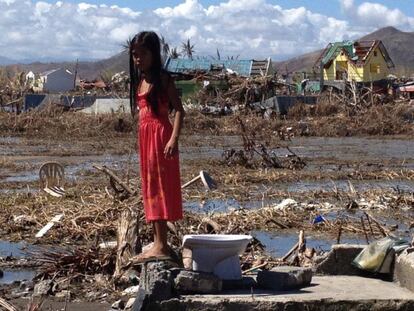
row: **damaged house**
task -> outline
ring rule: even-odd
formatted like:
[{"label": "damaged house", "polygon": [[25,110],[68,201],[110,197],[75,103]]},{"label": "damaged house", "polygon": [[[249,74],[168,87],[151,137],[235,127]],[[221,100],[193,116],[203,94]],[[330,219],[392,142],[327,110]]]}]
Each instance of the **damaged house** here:
[{"label": "damaged house", "polygon": [[63,68],[60,68],[52,70],[40,74],[41,83],[43,87],[43,91],[53,93],[59,93],[71,91],[75,88],[75,76],[72,72],[67,69]]},{"label": "damaged house", "polygon": [[166,60],[165,69],[170,72],[180,74],[202,72],[202,73],[219,74],[221,73],[234,74],[245,77],[264,76],[272,75],[273,73],[272,63],[270,58],[263,60],[238,60],[240,59],[231,60],[198,59],[174,59],[170,58]]},{"label": "damaged house", "polygon": [[274,72],[271,59],[259,60],[241,60],[237,59],[221,60],[203,58],[201,59],[178,59],[168,58],[165,64],[165,69],[177,77],[176,84],[179,91],[184,98],[193,94],[208,85],[212,87],[221,89],[227,87],[225,76],[234,75],[245,78],[265,76],[272,76]]},{"label": "damaged house", "polygon": [[328,85],[336,81],[353,81],[359,83],[367,83],[385,80],[390,73],[391,68],[394,68],[394,64],[389,55],[383,43],[379,40],[371,41],[349,41],[330,43],[319,57],[314,66],[314,70],[320,73],[321,85]]}]

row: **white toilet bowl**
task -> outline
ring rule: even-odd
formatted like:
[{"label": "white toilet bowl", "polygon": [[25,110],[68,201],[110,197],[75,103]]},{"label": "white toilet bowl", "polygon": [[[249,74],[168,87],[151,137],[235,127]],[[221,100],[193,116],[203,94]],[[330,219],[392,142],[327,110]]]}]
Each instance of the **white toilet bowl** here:
[{"label": "white toilet bowl", "polygon": [[252,237],[248,235],[226,235],[204,234],[202,235],[185,235],[183,239],[183,247],[192,250],[192,267],[194,271],[199,271],[213,273],[222,279],[227,280],[241,279],[241,274],[240,263],[238,255],[242,254]]}]

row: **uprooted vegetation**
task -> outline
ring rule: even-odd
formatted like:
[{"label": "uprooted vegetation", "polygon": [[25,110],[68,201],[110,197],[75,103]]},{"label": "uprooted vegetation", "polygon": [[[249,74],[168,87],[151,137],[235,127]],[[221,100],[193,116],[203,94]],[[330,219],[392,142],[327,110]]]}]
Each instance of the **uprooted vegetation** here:
[{"label": "uprooted vegetation", "polygon": [[[185,120],[183,134],[192,134],[235,135],[241,134],[238,120],[243,120],[252,130],[259,129],[282,139],[288,139],[293,136],[334,136],[397,135],[414,135],[414,106],[407,101],[376,105],[369,107],[363,111],[356,113],[339,103],[320,100],[319,104],[313,105],[299,103],[292,107],[286,116],[265,117],[261,114],[247,110],[236,112],[230,115],[221,117],[205,115],[196,110],[189,111]],[[66,140],[90,137],[133,137],[135,125],[130,115],[126,114],[116,114],[93,116],[71,111],[67,112],[57,107],[52,106],[47,109],[22,113],[17,115],[8,113],[0,113],[0,132],[4,135],[42,136]]]},{"label": "uprooted vegetation", "polygon": [[317,105],[298,104],[290,109],[287,116],[287,120],[297,121],[293,124],[302,135],[313,136],[347,136],[370,135],[410,135],[414,133],[414,106],[407,101],[395,102],[377,105],[373,105],[361,111],[357,112],[352,107],[325,99],[321,99]]},{"label": "uprooted vegetation", "polygon": [[[37,263],[42,265],[39,277],[51,279],[60,284],[70,283],[72,287],[77,286],[89,291],[96,290],[116,295],[114,288],[123,289],[115,285],[113,277],[117,251],[97,247],[100,243],[115,240],[118,227],[120,214],[133,205],[138,213],[139,225],[139,239],[143,246],[152,240],[151,228],[145,224],[141,198],[137,195],[124,200],[119,200],[111,189],[104,190],[105,184],[99,186],[95,185],[78,187],[62,199],[51,198],[42,193],[28,196],[23,194],[16,197],[3,200],[3,212],[1,216],[4,224],[2,232],[13,240],[22,240],[31,241],[39,226],[58,213],[62,213],[66,216],[43,238],[42,243],[59,244],[59,247],[36,248],[30,252]],[[244,234],[257,230],[271,231],[288,230],[303,230],[308,234],[325,233],[340,242],[341,235],[352,234],[363,235],[372,240],[391,233],[395,228],[380,221],[372,216],[373,210],[378,209],[385,204],[389,213],[395,214],[401,208],[414,208],[414,200],[411,194],[390,194],[344,192],[328,193],[316,192],[305,197],[301,195],[301,203],[291,199],[285,203],[275,204],[259,209],[247,209],[243,208],[225,213],[201,214],[186,212],[183,220],[169,227],[169,242],[175,249],[180,250],[183,234],[213,233],[232,234]],[[256,241],[250,247],[250,251],[243,256],[242,262],[244,271],[258,264],[268,268],[283,264],[310,265],[316,252],[309,247],[309,256],[297,262],[298,258],[275,258],[265,254],[263,246]],[[334,195],[343,208],[357,209],[358,207],[367,210],[360,215],[349,215],[338,213],[338,217],[330,218],[326,217],[322,223],[315,225],[312,221],[316,216],[332,213],[323,201]],[[198,197],[206,195],[193,188],[185,191],[185,196]],[[402,212],[400,221],[408,226],[412,225],[412,219]],[[220,197],[225,194],[216,189],[209,196]],[[82,297],[82,293],[72,292],[73,297]],[[101,276],[99,284],[95,282],[97,274]],[[13,215],[25,215],[25,218],[14,218]],[[226,190],[226,195],[232,195],[230,190]],[[320,211],[327,208],[325,213]]]}]

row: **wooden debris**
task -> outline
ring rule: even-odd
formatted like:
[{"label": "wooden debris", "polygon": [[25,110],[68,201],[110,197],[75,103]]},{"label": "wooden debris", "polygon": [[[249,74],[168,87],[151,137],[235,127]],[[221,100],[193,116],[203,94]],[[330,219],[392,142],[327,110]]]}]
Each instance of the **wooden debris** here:
[{"label": "wooden debris", "polygon": [[0,306],[4,308],[7,311],[18,311],[14,306],[2,298],[0,298]]},{"label": "wooden debris", "polygon": [[118,223],[117,238],[117,251],[115,271],[113,276],[115,280],[119,280],[124,273],[124,267],[126,267],[130,261],[131,258],[141,252],[141,243],[138,237],[139,227],[138,215],[135,211],[131,209],[127,209],[122,213]]},{"label": "wooden debris", "polygon": [[111,170],[105,166],[93,165],[94,168],[98,170],[103,172],[109,176],[111,181],[111,184],[116,192],[119,193],[119,191],[113,184],[114,181],[125,190],[128,194],[132,196],[136,195],[136,192],[134,191],[126,184]]},{"label": "wooden debris", "polygon": [[45,225],[35,236],[36,238],[40,238],[44,236],[55,224],[60,222],[64,215],[62,214],[58,214],[60,215],[57,215],[53,218],[52,218],[50,222]]}]

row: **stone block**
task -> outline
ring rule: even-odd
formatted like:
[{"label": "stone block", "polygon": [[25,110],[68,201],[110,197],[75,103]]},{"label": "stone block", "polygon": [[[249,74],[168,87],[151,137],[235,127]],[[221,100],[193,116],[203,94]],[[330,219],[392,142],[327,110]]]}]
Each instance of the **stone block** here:
[{"label": "stone block", "polygon": [[140,278],[141,282],[138,291],[133,307],[133,311],[141,311],[154,310],[160,301],[168,300],[174,297],[173,288],[174,282],[173,273],[171,270],[175,271],[176,265],[172,264],[169,262],[150,262],[143,265]]},{"label": "stone block", "polygon": [[174,281],[176,291],[181,294],[197,293],[198,294],[211,294],[220,292],[222,289],[222,281],[218,277],[213,274],[193,271],[182,270],[177,276]]},{"label": "stone block", "polygon": [[336,244],[332,246],[331,251],[327,254],[325,258],[322,258],[315,268],[315,273],[325,275],[364,275],[365,273],[356,267],[351,264],[355,257],[364,249],[365,245]]},{"label": "stone block", "polygon": [[394,276],[395,280],[399,282],[401,286],[402,286],[414,292],[414,249],[412,248],[406,250],[399,255],[396,260],[394,270]]},{"label": "stone block", "polygon": [[310,285],[312,278],[312,270],[309,268],[294,267],[286,266],[282,266],[280,267],[276,267],[269,271],[262,271],[258,272],[257,281],[259,288],[281,291],[296,289]]},{"label": "stone block", "polygon": [[151,301],[156,301],[167,300],[173,297],[173,279],[172,274],[170,270],[173,267],[167,262],[151,262],[144,265],[142,270],[140,279],[141,281],[140,287],[150,294]]}]

